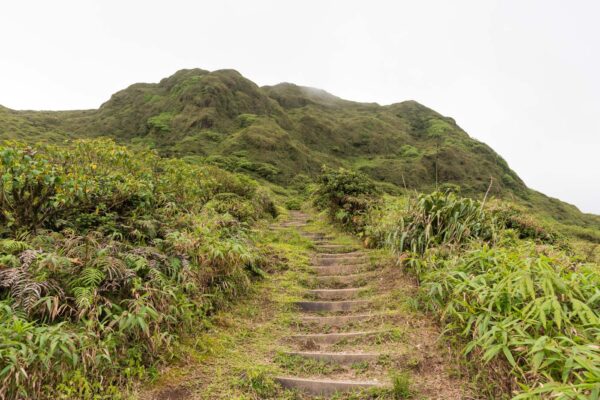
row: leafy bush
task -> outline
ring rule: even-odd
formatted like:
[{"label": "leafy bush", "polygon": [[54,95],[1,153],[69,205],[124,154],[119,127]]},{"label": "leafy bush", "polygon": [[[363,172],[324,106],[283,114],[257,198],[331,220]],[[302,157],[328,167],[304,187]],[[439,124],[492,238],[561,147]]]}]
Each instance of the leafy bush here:
[{"label": "leafy bush", "polygon": [[41,146],[35,149],[19,144],[11,144],[0,148],[2,182],[0,204],[2,222],[8,228],[0,232],[0,391],[0,398],[90,398],[116,392],[133,377],[146,375],[154,364],[171,356],[179,334],[194,327],[214,310],[247,290],[252,277],[262,275],[262,268],[269,267],[270,255],[254,244],[249,234],[249,222],[274,214],[275,207],[267,192],[249,178],[224,171],[212,166],[192,165],[180,160],[162,159],[150,151],[134,152],[105,139],[76,141],[68,147]]},{"label": "leafy bush", "polygon": [[297,197],[293,197],[286,200],[285,205],[288,210],[300,210],[302,206],[302,200]]},{"label": "leafy bush", "polygon": [[409,263],[418,271],[425,299],[431,307],[439,312],[448,329],[467,340],[465,353],[494,366],[496,385],[510,391],[518,390],[523,393],[514,398],[519,399],[544,397],[564,399],[585,398],[598,398],[600,391],[600,288],[600,274],[597,266],[575,265],[566,256],[551,249],[541,252],[528,242],[514,246],[507,244],[493,248],[476,246],[466,253],[441,258],[432,252],[423,259],[414,259]]},{"label": "leafy bush", "polygon": [[391,214],[379,220],[386,224],[386,228],[376,227],[367,228],[370,233],[378,232],[376,241],[382,244],[384,243],[398,253],[406,251],[422,254],[430,247],[439,246],[460,246],[475,238],[486,240],[494,240],[496,232],[496,224],[494,219],[484,211],[482,204],[475,200],[468,198],[461,198],[452,193],[435,192],[427,195],[421,195],[415,200],[410,200],[404,212],[395,214],[393,220]]},{"label": "leafy bush", "polygon": [[371,211],[364,231],[369,245],[388,246],[417,278],[425,304],[439,314],[447,332],[462,338],[466,342],[464,352],[472,361],[487,365],[499,397],[510,392],[516,399],[542,398],[577,399],[599,398],[600,394],[600,272],[598,265],[580,263],[562,251],[569,249],[555,232],[512,206],[496,202],[486,207],[478,201],[459,197],[451,193],[435,192],[415,199],[399,200],[386,199],[384,207]]},{"label": "leafy bush", "polygon": [[512,204],[504,202],[495,201],[490,203],[489,209],[497,218],[503,227],[516,230],[519,234],[520,238],[525,239],[533,239],[545,243],[557,244],[564,241],[560,234],[551,228],[530,215],[528,215],[524,209]]},{"label": "leafy bush", "polygon": [[365,175],[355,171],[343,169],[334,170],[324,167],[318,181],[318,185],[314,193],[314,201],[317,207],[328,211],[331,217],[345,228],[354,231],[360,231],[364,225],[368,211],[376,205],[378,192],[373,182]]},{"label": "leafy bush", "polygon": [[168,112],[164,112],[148,119],[147,124],[150,128],[156,129],[162,132],[169,132],[171,129],[171,125],[173,117],[173,113]]}]

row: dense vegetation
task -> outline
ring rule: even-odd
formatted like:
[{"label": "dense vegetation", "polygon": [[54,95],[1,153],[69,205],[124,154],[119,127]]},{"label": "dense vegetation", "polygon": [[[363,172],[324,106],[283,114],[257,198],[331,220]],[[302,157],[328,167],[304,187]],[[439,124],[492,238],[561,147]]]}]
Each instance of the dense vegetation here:
[{"label": "dense vegetation", "polygon": [[115,94],[97,110],[49,112],[15,111],[0,107],[0,139],[18,139],[30,142],[43,141],[55,143],[75,137],[110,136],[121,142],[137,146],[151,146],[164,156],[174,156],[206,161],[230,171],[243,172],[286,186],[304,176],[316,178],[323,164],[357,170],[370,176],[380,188],[390,193],[407,192],[414,189],[426,193],[438,187],[460,187],[461,193],[467,196],[482,196],[493,179],[490,195],[513,199],[532,213],[559,223],[560,230],[600,244],[600,217],[584,214],[572,206],[529,189],[500,156],[486,145],[468,136],[453,120],[413,101],[407,101],[386,106],[345,101],[321,90],[286,83],[262,88],[232,70],[209,71],[192,69],[179,71],[155,84],[135,84]]},{"label": "dense vegetation", "polygon": [[[408,199],[387,198],[383,207],[374,197],[364,177],[348,171],[326,171],[315,194],[316,204],[324,208],[344,227],[358,232],[368,245],[388,248],[397,255],[398,261],[418,279],[424,306],[440,315],[448,335],[460,338],[464,354],[473,362],[487,366],[490,379],[488,385],[494,397],[510,395],[517,399],[544,397],[563,399],[599,399],[600,393],[600,268],[598,264],[584,262],[560,236],[506,206],[490,205],[450,193],[435,192]],[[363,203],[371,206],[355,211],[357,219],[347,213],[354,211],[343,202],[324,201],[330,198],[363,198]],[[345,195],[340,190],[340,180],[351,190]],[[348,221],[357,221],[351,227]]]},{"label": "dense vegetation", "polygon": [[0,398],[90,398],[99,393],[115,399],[119,387],[136,377],[151,373],[155,364],[171,356],[179,334],[199,327],[206,316],[229,299],[244,292],[253,276],[259,276],[270,263],[269,253],[255,244],[249,232],[251,221],[275,215],[275,208],[266,192],[246,176],[233,174],[212,166],[197,166],[178,160],[164,159],[151,152],[134,152],[105,139],[77,141],[67,147],[35,146],[13,143],[0,148],[0,344]]},{"label": "dense vegetation", "polygon": [[120,388],[134,378],[153,374],[156,366],[175,354],[181,336],[205,323],[209,315],[246,291],[277,259],[256,237],[261,219],[270,219],[278,213],[273,198],[289,209],[299,209],[308,196],[342,228],[358,235],[367,246],[388,248],[419,283],[425,308],[437,314],[451,338],[458,338],[466,357],[496,382],[494,396],[577,398],[599,398],[600,358],[600,217],[582,213],[575,207],[529,189],[496,152],[466,134],[453,120],[412,101],[385,106],[345,101],[323,91],[287,84],[261,88],[232,70],[212,71],[182,70],[156,84],[137,84],[117,93],[97,110],[49,112],[11,110],[0,106],[0,139],[9,140],[0,146],[0,398],[118,398]]}]

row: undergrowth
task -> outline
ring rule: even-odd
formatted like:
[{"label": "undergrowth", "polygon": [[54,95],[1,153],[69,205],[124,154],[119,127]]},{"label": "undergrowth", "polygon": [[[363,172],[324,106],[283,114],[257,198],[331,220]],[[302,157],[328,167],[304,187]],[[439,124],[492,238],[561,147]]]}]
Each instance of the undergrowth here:
[{"label": "undergrowth", "polygon": [[[347,214],[353,210],[342,203],[317,201],[332,217],[344,213],[341,225],[361,236],[367,246],[388,248],[395,254],[399,264],[418,279],[423,304],[438,315],[448,336],[459,339],[467,361],[484,369],[493,385],[492,392],[495,397],[509,396],[515,399],[553,398],[560,399],[599,399],[600,392],[600,268],[597,264],[584,262],[566,239],[551,228],[515,207],[499,201],[483,202],[449,193],[436,192],[400,199],[389,196],[382,199],[369,190],[362,190],[360,194],[366,207],[358,209],[355,216]],[[331,197],[345,198],[344,193],[329,179],[322,179],[316,194],[320,199]],[[338,171],[346,181],[366,179],[355,174]],[[367,184],[356,182],[352,188],[369,188]],[[350,195],[358,196],[354,189]]]},{"label": "undergrowth", "polygon": [[248,177],[226,172],[215,167],[191,165],[179,160],[164,159],[149,151],[134,152],[105,139],[77,141],[64,147],[44,146],[31,147],[17,143],[10,143],[0,148],[0,392],[0,398],[120,398],[122,387],[131,384],[133,378],[153,376],[156,365],[175,356],[179,335],[202,325],[201,321],[222,305],[246,292],[254,277],[260,277],[274,262],[269,249],[256,244],[249,230],[255,220],[274,216],[275,208],[267,193]]}]

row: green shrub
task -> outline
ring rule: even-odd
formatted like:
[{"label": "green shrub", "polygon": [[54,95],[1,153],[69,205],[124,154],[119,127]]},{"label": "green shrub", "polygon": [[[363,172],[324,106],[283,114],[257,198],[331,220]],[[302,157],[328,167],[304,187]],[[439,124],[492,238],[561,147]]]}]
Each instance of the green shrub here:
[{"label": "green shrub", "polygon": [[253,206],[239,195],[232,193],[219,193],[212,198],[205,206],[206,209],[210,209],[222,214],[229,214],[242,222],[248,222],[255,218],[257,211]]},{"label": "green shrub", "polygon": [[372,181],[365,175],[355,171],[343,169],[334,170],[324,167],[318,181],[317,187],[314,193],[314,201],[316,206],[329,212],[331,218],[339,223],[346,229],[356,231],[360,231],[364,225],[368,211],[376,205],[378,196],[378,192]]},{"label": "green shrub", "polygon": [[433,251],[423,259],[414,258],[409,264],[419,276],[422,291],[429,306],[438,312],[448,330],[466,339],[465,354],[486,364],[495,363],[493,379],[498,387],[521,392],[515,399],[536,398],[597,398],[600,390],[600,348],[597,344],[600,336],[600,274],[597,266],[576,265],[566,256],[549,248],[541,253],[531,244],[525,243],[514,246],[509,243],[494,247],[475,245],[471,251],[442,258]]},{"label": "green shrub", "polygon": [[415,147],[410,145],[403,145],[400,149],[400,155],[403,157],[411,158],[415,158],[419,156],[420,154],[419,150]]},{"label": "green shrub", "polygon": [[171,125],[173,117],[173,113],[168,112],[165,112],[149,118],[147,121],[147,125],[151,128],[155,129],[162,132],[170,132],[171,128]]},{"label": "green shrub", "polygon": [[[459,197],[452,193],[432,192],[434,193],[420,195],[417,199],[409,201],[406,209],[403,213],[395,214],[395,220],[391,220],[390,216],[384,217],[388,226],[384,233],[385,238],[379,233],[378,242],[384,242],[398,254],[407,251],[422,254],[429,248],[436,246],[444,246],[455,247],[463,245],[472,239],[493,240],[496,234],[497,226],[495,220],[484,211],[483,207],[479,202],[472,199]],[[369,232],[382,232],[382,229],[370,228]]]},{"label": "green shrub", "polygon": [[292,198],[287,199],[285,203],[285,207],[289,210],[300,210],[302,206],[302,200],[296,197],[292,197]]},{"label": "green shrub", "polygon": [[169,357],[179,334],[197,327],[199,321],[249,288],[251,278],[262,275],[262,268],[269,268],[272,258],[254,244],[249,235],[249,222],[276,212],[269,194],[248,177],[227,172],[213,166],[193,165],[180,160],[163,159],[152,152],[130,150],[105,139],[75,141],[66,147],[40,146],[34,149],[16,143],[0,148],[2,176],[0,206],[0,217],[7,228],[0,233],[0,398],[98,398],[116,393],[120,387],[151,372],[156,364]]},{"label": "green shrub", "polygon": [[563,240],[560,234],[550,227],[542,223],[537,219],[528,214],[525,210],[515,205],[504,202],[494,201],[489,204],[488,210],[494,214],[500,224],[507,229],[513,229],[519,233],[520,238],[525,239],[533,239],[545,243],[557,244]]},{"label": "green shrub", "polygon": [[553,231],[521,211],[503,203],[493,202],[487,207],[477,201],[448,193],[436,192],[406,201],[386,198],[384,207],[370,211],[365,233],[369,245],[389,247],[417,278],[424,303],[439,315],[446,328],[445,332],[459,337],[465,341],[464,353],[473,363],[486,366],[499,397],[507,394],[516,395],[515,399],[544,398],[575,399],[599,398],[600,390],[600,309],[600,268],[596,265],[582,264],[562,252],[565,247]]}]

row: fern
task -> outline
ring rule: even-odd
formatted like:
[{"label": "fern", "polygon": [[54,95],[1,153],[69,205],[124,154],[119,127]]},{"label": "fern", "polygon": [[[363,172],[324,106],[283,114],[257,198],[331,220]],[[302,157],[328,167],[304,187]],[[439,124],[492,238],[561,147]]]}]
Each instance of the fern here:
[{"label": "fern", "polygon": [[14,307],[22,309],[29,313],[33,310],[37,303],[43,295],[49,293],[51,285],[47,282],[37,281],[30,271],[25,268],[19,267],[0,270],[0,287],[8,288],[10,296],[14,299]]},{"label": "fern", "polygon": [[22,252],[31,248],[28,243],[21,241],[10,239],[0,239],[0,252],[14,255]]},{"label": "fern", "polygon": [[19,259],[13,255],[8,254],[10,255],[4,255],[0,256],[0,268],[14,268],[18,266],[19,264]]},{"label": "fern", "polygon": [[81,313],[91,308],[94,303],[95,295],[95,287],[73,287],[73,293],[75,298],[75,302]]},{"label": "fern", "polygon": [[104,272],[99,269],[92,267],[88,267],[83,269],[77,281],[81,284],[86,287],[93,288],[98,287],[103,280],[104,280],[105,276]]}]

